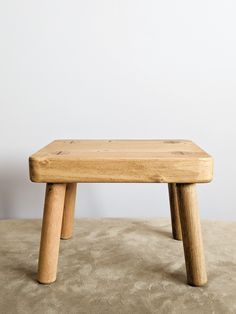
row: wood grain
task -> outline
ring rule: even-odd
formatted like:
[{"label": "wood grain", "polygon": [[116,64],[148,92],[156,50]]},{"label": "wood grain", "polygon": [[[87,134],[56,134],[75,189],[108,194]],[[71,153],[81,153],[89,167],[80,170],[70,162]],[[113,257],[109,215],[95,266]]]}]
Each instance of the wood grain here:
[{"label": "wood grain", "polygon": [[77,184],[75,183],[68,183],[66,189],[63,217],[61,235],[61,239],[62,239],[66,240],[72,237],[73,229],[74,217],[74,213],[76,197],[76,192]]},{"label": "wood grain", "polygon": [[212,157],[192,142],[185,140],[56,140],[38,152],[32,155],[29,160],[30,168],[30,177],[33,182],[50,182],[61,183],[84,182],[144,182],[187,183],[208,182],[212,180],[212,174],[213,164]]},{"label": "wood grain", "polygon": [[179,212],[178,199],[177,195],[176,184],[172,183],[174,184],[168,184],[169,194],[170,208],[171,214],[172,232],[173,238],[177,240],[182,240],[181,224],[180,221]]},{"label": "wood grain", "polygon": [[38,281],[41,283],[48,284],[54,282],[56,278],[58,259],[60,239],[61,230],[63,213],[64,201],[65,198],[66,184],[47,184],[46,190],[44,212],[42,228],[41,234],[41,238],[39,258],[38,267]]},{"label": "wood grain", "polygon": [[205,262],[203,248],[201,229],[196,193],[195,184],[177,184],[177,191],[178,197],[180,218],[181,224],[182,233],[186,267],[187,275],[187,280],[190,285],[197,286],[201,286],[207,283],[207,276],[205,266]]}]

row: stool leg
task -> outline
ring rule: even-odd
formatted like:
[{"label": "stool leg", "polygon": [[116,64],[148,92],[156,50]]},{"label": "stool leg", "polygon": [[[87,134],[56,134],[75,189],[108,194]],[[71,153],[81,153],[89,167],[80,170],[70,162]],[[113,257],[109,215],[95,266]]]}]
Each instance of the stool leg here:
[{"label": "stool leg", "polygon": [[179,210],[181,225],[183,241],[184,250],[188,284],[195,286],[201,286],[207,283],[207,276],[205,268],[205,263],[202,240],[201,229],[196,193],[195,184],[177,184],[177,191],[179,206]]},{"label": "stool leg", "polygon": [[76,198],[76,194],[77,184],[75,183],[69,183],[68,185],[67,183],[66,191],[65,200],[63,217],[61,235],[61,239],[65,239],[64,240],[68,239],[72,237],[73,230],[74,216],[75,202]]},{"label": "stool leg", "polygon": [[182,236],[180,219],[179,214],[178,199],[177,197],[176,184],[174,183],[170,184],[168,184],[169,195],[170,207],[171,214],[172,232],[173,238],[177,240],[182,240]]},{"label": "stool leg", "polygon": [[48,284],[54,282],[56,278],[58,259],[61,229],[64,203],[66,187],[66,184],[52,184],[48,183],[46,189],[45,202],[41,236],[40,251],[39,255],[38,270],[38,281],[41,283]]}]

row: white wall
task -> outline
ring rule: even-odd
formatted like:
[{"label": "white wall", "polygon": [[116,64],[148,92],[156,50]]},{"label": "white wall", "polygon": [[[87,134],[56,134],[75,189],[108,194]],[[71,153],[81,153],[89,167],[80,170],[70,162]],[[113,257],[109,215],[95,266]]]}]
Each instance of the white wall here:
[{"label": "white wall", "polygon": [[[236,173],[235,153],[236,57],[236,4],[234,0],[202,0],[198,1],[178,0],[161,1],[153,0],[99,0],[35,1],[1,0],[0,5],[0,104],[1,108],[0,123],[1,140],[0,157],[0,218],[42,217],[44,186],[30,183],[28,176],[28,156],[55,138],[187,138],[195,141],[215,157],[215,178],[212,184],[198,186],[202,217],[214,219],[236,219],[236,188],[233,183]],[[166,186],[154,184],[106,184],[81,184],[78,188],[77,216],[168,216],[169,212]]]}]

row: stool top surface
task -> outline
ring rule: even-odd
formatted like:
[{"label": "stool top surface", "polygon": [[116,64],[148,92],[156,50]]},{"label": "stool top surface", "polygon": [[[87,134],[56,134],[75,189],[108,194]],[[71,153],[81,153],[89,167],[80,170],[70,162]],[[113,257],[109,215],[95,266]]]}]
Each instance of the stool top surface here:
[{"label": "stool top surface", "polygon": [[30,157],[30,170],[31,180],[35,182],[132,182],[192,182],[209,182],[212,178],[212,157],[191,141],[187,140],[55,140]]}]

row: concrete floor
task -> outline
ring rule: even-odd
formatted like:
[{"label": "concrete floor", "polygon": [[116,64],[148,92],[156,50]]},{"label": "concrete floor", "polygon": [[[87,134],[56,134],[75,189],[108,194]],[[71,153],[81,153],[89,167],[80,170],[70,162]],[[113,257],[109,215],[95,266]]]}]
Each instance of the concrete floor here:
[{"label": "concrete floor", "polygon": [[75,223],[74,237],[70,240],[61,241],[58,275],[58,280],[52,285],[41,285],[36,282],[36,275],[41,223],[39,220],[0,220],[0,314],[32,313],[36,314],[65,313],[117,314],[174,313],[181,314],[208,313],[217,313],[221,314],[236,313],[236,222],[203,222],[202,227],[209,281],[208,286],[197,288],[186,285],[185,269],[182,242],[171,239],[171,228],[170,221],[166,219],[149,219],[145,220],[129,219],[81,219]]}]

